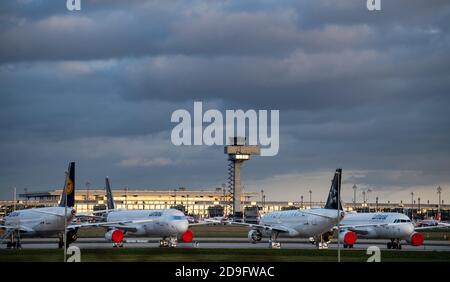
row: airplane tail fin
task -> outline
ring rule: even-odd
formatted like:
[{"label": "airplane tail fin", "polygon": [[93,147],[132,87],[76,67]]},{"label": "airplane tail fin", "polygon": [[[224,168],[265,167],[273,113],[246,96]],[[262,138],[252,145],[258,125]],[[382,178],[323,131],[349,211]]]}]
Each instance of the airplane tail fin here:
[{"label": "airplane tail fin", "polygon": [[107,197],[107,208],[110,209],[115,209],[115,205],[114,200],[111,189],[110,184],[109,178],[107,176],[105,179],[106,199]]},{"label": "airplane tail fin", "polygon": [[[66,176],[65,184],[63,190],[63,191],[59,205],[61,207],[62,207],[66,206],[66,198],[67,198],[67,207],[74,207],[75,201],[75,162],[70,162],[69,165]],[[67,197],[66,197],[66,193],[67,193]]]},{"label": "airplane tail fin", "polygon": [[[338,168],[340,169],[336,169],[336,171],[334,175],[326,204],[324,208],[327,209],[337,209],[342,210],[342,205],[340,200],[341,196],[341,185],[342,169]],[[339,194],[339,198],[338,200],[338,196]]]}]

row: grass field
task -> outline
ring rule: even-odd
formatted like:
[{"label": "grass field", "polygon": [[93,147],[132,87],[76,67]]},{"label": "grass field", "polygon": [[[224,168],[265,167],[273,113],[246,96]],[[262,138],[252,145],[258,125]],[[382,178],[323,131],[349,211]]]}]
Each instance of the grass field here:
[{"label": "grass field", "polygon": [[[82,250],[81,257],[81,261],[86,262],[98,261],[103,262],[135,262],[139,261],[152,262],[301,262],[332,262],[337,261],[337,250],[303,250],[281,249],[277,250],[263,249],[159,249],[155,248],[147,249],[136,249],[128,248],[126,249],[90,249]],[[62,261],[63,257],[62,250],[53,249],[37,250],[0,250],[0,262],[55,262]],[[450,252],[385,251],[381,253],[381,261],[386,262],[450,262]],[[341,253],[341,261],[346,262],[365,262],[368,257],[364,250],[343,250]]]}]

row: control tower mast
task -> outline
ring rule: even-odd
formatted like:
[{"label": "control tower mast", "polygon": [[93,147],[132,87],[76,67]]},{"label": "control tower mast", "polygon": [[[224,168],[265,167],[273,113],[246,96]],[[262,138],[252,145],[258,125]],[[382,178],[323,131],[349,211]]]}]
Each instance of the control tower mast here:
[{"label": "control tower mast", "polygon": [[228,156],[229,165],[228,166],[228,195],[229,199],[228,203],[229,207],[228,210],[230,214],[237,218],[241,218],[243,217],[241,201],[242,188],[241,185],[241,166],[243,162],[249,160],[251,155],[260,155],[260,148],[255,145],[246,145],[246,137],[232,137],[230,141],[231,145],[226,146],[224,151]]}]

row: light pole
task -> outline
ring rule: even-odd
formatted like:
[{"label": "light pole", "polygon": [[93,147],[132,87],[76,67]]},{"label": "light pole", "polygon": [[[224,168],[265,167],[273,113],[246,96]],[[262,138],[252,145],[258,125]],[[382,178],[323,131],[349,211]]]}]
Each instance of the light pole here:
[{"label": "light pole", "polygon": [[186,201],[186,212],[188,216],[189,214],[189,196],[187,193],[186,198],[187,196]]},{"label": "light pole", "polygon": [[438,213],[440,213],[441,209],[441,196],[442,188],[440,186],[437,188],[438,200]]},{"label": "light pole", "polygon": [[86,188],[86,204],[87,210],[85,211],[90,211],[89,206],[89,189],[91,184],[88,180],[85,184]]},{"label": "light pole", "polygon": [[356,195],[357,187],[356,185],[352,185],[354,186],[352,187],[354,191],[353,202],[353,209],[356,210]]},{"label": "light pole", "polygon": [[175,208],[177,204],[176,200],[177,194],[177,189],[174,189],[174,204]]},{"label": "light pole", "polygon": [[24,188],[25,196],[25,205],[27,209],[28,206],[28,189],[26,188]]},{"label": "light pole", "polygon": [[413,214],[414,200],[414,192],[411,192],[411,219],[413,219]]},{"label": "light pole", "polygon": [[378,202],[379,198],[377,195],[376,200],[376,212],[378,212]]},{"label": "light pole", "polygon": [[420,209],[420,202],[421,198],[419,196],[418,199],[418,214],[421,214]]},{"label": "light pole", "polygon": [[266,195],[263,195],[263,212],[265,208],[266,199]]},{"label": "light pole", "polygon": [[13,211],[17,210],[16,209],[16,187],[14,187],[13,190]]},{"label": "light pole", "polygon": [[126,191],[125,196],[125,204],[127,211],[128,209],[128,187],[125,187],[125,193]]},{"label": "light pole", "polygon": [[264,190],[261,190],[261,202],[262,210],[264,207],[263,206],[264,194]]},{"label": "light pole", "polygon": [[310,196],[310,208],[312,208],[312,190],[307,191],[309,192]]},{"label": "light pole", "polygon": [[372,191],[373,190],[369,189],[367,191],[367,200],[368,210],[370,213],[370,200],[369,195]]}]

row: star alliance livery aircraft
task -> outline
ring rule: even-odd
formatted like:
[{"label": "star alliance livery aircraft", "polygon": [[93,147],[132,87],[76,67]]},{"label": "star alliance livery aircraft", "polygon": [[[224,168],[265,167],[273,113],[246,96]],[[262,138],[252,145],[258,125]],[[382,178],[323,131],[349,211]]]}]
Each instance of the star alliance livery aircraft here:
[{"label": "star alliance livery aircraft", "polygon": [[[319,246],[319,241],[322,241],[322,235],[334,227],[344,216],[340,199],[340,191],[341,185],[342,169],[337,169],[334,175],[326,204],[324,208],[314,208],[306,210],[296,210],[269,212],[261,217],[259,224],[253,224],[231,221],[225,221],[226,224],[244,225],[250,227],[248,238],[250,242],[255,243],[260,242],[263,236],[270,236],[269,248],[280,248],[281,244],[277,240],[278,236],[297,237],[307,238],[311,237],[315,237],[317,242],[317,246]],[[349,233],[346,237],[350,241],[357,236]]]}]

